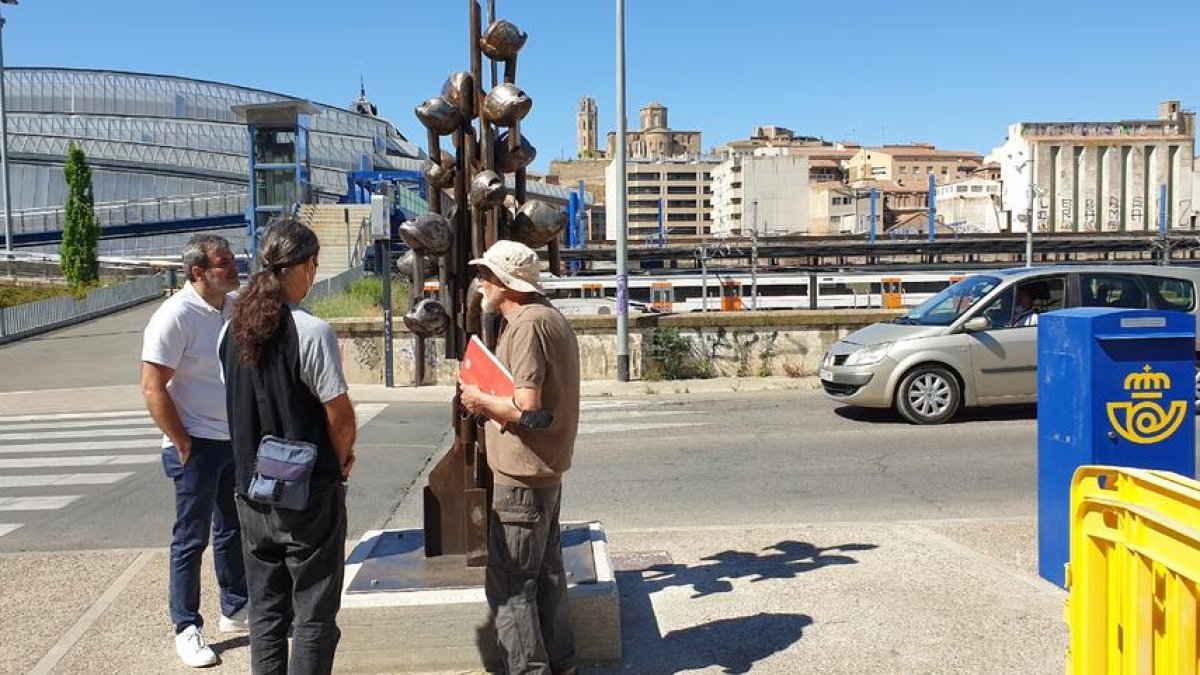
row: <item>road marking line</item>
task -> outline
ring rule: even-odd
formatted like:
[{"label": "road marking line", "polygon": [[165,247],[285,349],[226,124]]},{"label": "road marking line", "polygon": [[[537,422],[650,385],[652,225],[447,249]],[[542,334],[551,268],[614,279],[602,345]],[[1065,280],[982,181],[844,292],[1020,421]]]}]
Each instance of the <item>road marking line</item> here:
[{"label": "road marking line", "polygon": [[635,423],[631,424],[619,423],[605,423],[593,424],[580,422],[577,434],[582,435],[588,435],[606,433],[618,433],[643,430],[673,428],[700,426],[704,426],[708,423],[700,422],[674,423],[665,422],[661,423]]},{"label": "road marking line", "polygon": [[16,497],[0,497],[0,511],[56,510],[64,507],[82,497],[82,495],[62,495],[56,496]]},{"label": "road marking line", "polygon": [[31,675],[48,675],[70,651],[128,586],[134,578],[156,554],[148,551],[140,554],[101,596],[57,642],[30,671]]},{"label": "road marking line", "polygon": [[72,451],[121,450],[137,450],[160,449],[162,443],[158,440],[132,438],[127,440],[105,441],[91,441],[5,445],[0,444],[0,454],[39,453],[46,453]]},{"label": "road marking line", "polygon": [[[65,420],[100,419],[126,417],[148,417],[146,410],[132,410],[130,411],[94,412],[86,413],[58,413],[34,415],[0,416],[0,423],[15,422],[33,422],[45,420]],[[36,392],[42,395],[46,392]]]},{"label": "road marking line", "polygon": [[0,523],[0,537],[10,533],[22,527],[24,524],[8,524]]},{"label": "road marking line", "polygon": [[44,487],[49,486],[78,485],[101,485],[115,483],[135,474],[132,472],[117,472],[115,473],[88,473],[0,476],[0,488]]},{"label": "road marking line", "polygon": [[363,403],[354,405],[356,417],[357,428],[361,428],[365,426],[386,408],[389,404],[371,403]]},{"label": "road marking line", "polygon": [[65,421],[49,420],[38,422],[11,424],[0,424],[0,430],[5,432],[30,430],[43,428],[66,429],[97,427],[117,427],[135,425],[142,425],[153,421],[147,416],[142,419],[129,418],[80,421]]},{"label": "road marking line", "polygon": [[57,467],[72,466],[91,466],[137,464],[153,463],[160,460],[160,454],[149,454],[151,455],[87,456],[63,457],[43,457],[8,459],[0,459],[0,469]]},{"label": "road marking line", "polygon": [[581,417],[587,421],[602,420],[620,420],[632,418],[689,415],[707,415],[706,411],[682,410],[638,410],[613,410],[595,411],[585,410],[581,411]]},{"label": "road marking line", "polygon": [[594,410],[624,408],[632,408],[639,409],[651,406],[664,406],[672,403],[671,401],[659,400],[636,401],[630,400],[609,400],[607,401],[582,401],[580,405],[581,410]]},{"label": "road marking line", "polygon": [[16,441],[50,439],[131,437],[154,436],[162,437],[162,431],[155,427],[139,427],[123,429],[102,429],[96,430],[82,429],[66,431],[51,431],[20,433],[0,433],[0,441]]}]

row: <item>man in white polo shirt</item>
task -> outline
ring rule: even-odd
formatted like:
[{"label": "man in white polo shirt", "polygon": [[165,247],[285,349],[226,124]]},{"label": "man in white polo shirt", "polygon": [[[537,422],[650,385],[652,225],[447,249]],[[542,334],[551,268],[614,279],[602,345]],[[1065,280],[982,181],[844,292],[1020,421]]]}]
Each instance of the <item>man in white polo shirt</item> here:
[{"label": "man in white polo shirt", "polygon": [[218,352],[219,334],[232,312],[232,292],[239,288],[238,271],[228,241],[216,235],[196,235],[189,240],[182,253],[183,268],[188,280],[183,289],[165,301],[153,315],[143,335],[141,386],[148,410],[164,434],[162,456],[165,473],[174,480],[176,516],[170,553],[169,607],[175,630],[175,648],[183,663],[192,667],[211,666],[219,661],[203,635],[204,618],[199,614],[201,562],[211,531],[222,615],[218,626],[222,632],[247,630],[247,592],[238,517],[234,499],[235,473]]}]

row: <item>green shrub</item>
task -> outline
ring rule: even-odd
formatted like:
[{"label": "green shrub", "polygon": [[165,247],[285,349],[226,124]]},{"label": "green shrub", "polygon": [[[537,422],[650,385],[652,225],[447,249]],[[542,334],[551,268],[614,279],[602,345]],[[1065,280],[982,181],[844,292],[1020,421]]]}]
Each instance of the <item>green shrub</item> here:
[{"label": "green shrub", "polygon": [[[320,299],[311,303],[307,308],[314,314],[323,318],[377,317],[383,315],[382,306],[383,287],[381,278],[372,276],[358,280],[350,285],[345,292]],[[408,310],[408,285],[398,281],[392,281],[392,310],[395,319]]]},{"label": "green shrub", "polygon": [[699,352],[693,342],[683,335],[675,327],[655,330],[650,337],[647,353],[649,358],[645,374],[646,379],[651,380],[663,379],[668,380],[706,378],[711,376],[711,365]]},{"label": "green shrub", "polygon": [[71,289],[60,286],[19,286],[1,285],[0,290],[0,308],[8,307],[35,302],[71,294]]}]

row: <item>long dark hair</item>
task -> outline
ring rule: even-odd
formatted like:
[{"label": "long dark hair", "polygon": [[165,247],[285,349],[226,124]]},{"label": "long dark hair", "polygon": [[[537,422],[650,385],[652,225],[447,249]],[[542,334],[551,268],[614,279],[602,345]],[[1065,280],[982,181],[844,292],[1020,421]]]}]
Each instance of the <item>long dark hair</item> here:
[{"label": "long dark hair", "polygon": [[239,295],[233,311],[231,330],[239,348],[239,359],[244,365],[257,365],[265,347],[275,336],[285,309],[285,305],[280,277],[287,268],[306,262],[319,252],[319,242],[315,232],[289,215],[272,219],[262,239],[259,255],[262,269],[250,277],[246,289]]}]

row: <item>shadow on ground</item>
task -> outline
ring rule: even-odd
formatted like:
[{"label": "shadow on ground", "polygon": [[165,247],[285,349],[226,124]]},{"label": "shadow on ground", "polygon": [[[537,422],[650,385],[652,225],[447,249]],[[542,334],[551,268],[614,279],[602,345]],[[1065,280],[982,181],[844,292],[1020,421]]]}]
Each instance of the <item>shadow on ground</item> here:
[{"label": "shadow on ground", "polygon": [[[985,422],[1020,420],[1037,420],[1037,404],[1021,404],[1019,405],[1004,405],[962,409],[948,424],[965,424]],[[851,421],[884,424],[910,425],[910,423],[897,413],[894,409],[866,408],[851,406],[841,406],[834,409],[834,413],[843,418]]]},{"label": "shadow on ground", "polygon": [[727,550],[701,559],[702,563],[694,566],[678,565],[659,565],[644,570],[617,572],[620,593],[623,661],[621,665],[605,668],[586,668],[588,674],[636,673],[640,675],[665,675],[686,670],[720,667],[724,673],[748,673],[755,663],[787,648],[801,639],[805,628],[814,622],[807,614],[762,613],[707,622],[662,634],[651,601],[651,595],[672,587],[690,587],[692,599],[734,591],[734,580],[747,580],[751,583],[784,580],[831,565],[855,564],[857,560],[846,553],[875,549],[877,545],[855,543],[826,547],[798,541],[783,541],[756,553]]}]

